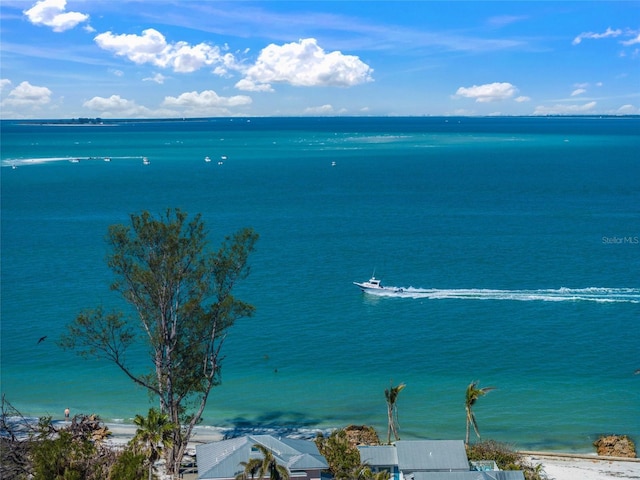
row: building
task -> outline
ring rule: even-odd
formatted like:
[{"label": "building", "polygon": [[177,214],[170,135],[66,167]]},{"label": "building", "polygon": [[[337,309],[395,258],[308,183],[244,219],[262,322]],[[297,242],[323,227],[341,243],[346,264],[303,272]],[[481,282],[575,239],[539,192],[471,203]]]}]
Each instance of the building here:
[{"label": "building", "polygon": [[508,471],[488,470],[485,463],[473,470],[468,460],[463,440],[419,440],[417,441],[397,441],[394,445],[374,446],[358,446],[361,462],[370,466],[373,472],[384,470],[390,471],[392,480],[524,480],[524,473],[520,471]]},{"label": "building", "polygon": [[288,468],[291,480],[320,480],[322,471],[328,469],[328,464],[320,454],[314,442],[310,441],[288,438],[277,438],[270,435],[249,435],[228,440],[220,441],[197,446],[196,450],[198,473],[198,480],[232,480],[244,470],[240,462],[247,462],[253,458],[262,458],[262,453],[254,446],[258,444],[264,446],[272,453],[278,464]]}]

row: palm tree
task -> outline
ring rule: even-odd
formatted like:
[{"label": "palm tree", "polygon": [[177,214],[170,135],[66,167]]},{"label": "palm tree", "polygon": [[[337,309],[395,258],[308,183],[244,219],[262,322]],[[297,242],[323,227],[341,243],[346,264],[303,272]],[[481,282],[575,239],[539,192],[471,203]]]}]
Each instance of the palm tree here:
[{"label": "palm tree", "polygon": [[351,477],[358,480],[390,480],[391,476],[390,472],[387,470],[382,470],[378,472],[374,473],[369,465],[365,463],[357,466]]},{"label": "palm tree", "polygon": [[256,458],[251,459],[247,462],[241,462],[240,464],[245,470],[236,476],[236,480],[245,480],[249,478],[254,479],[256,474],[258,479],[259,480],[263,480],[268,473],[270,480],[289,480],[290,476],[286,467],[279,465],[271,451],[265,446],[258,444],[254,444],[254,447],[258,449],[262,453],[263,457],[262,459]]},{"label": "palm tree", "polygon": [[465,444],[468,445],[470,433],[470,426],[472,426],[478,438],[480,438],[480,435],[475,416],[472,410],[473,406],[480,397],[485,395],[490,391],[495,389],[495,387],[488,387],[480,388],[478,387],[479,381],[475,380],[469,384],[466,390],[465,408],[466,412],[466,435]]},{"label": "palm tree", "polygon": [[259,470],[262,465],[262,460],[257,458],[253,458],[246,462],[240,462],[240,465],[244,470],[235,477],[236,480],[243,480],[254,479]]},{"label": "palm tree", "polygon": [[398,432],[399,425],[398,424],[398,416],[396,403],[399,393],[407,386],[403,383],[395,387],[391,385],[389,389],[385,389],[385,395],[388,412],[388,432],[387,443],[391,445],[391,433],[393,432],[396,441],[400,439]]},{"label": "palm tree", "polygon": [[167,414],[162,413],[155,408],[151,408],[146,418],[141,415],[136,415],[134,419],[134,424],[138,427],[132,441],[135,450],[144,452],[147,456],[149,464],[149,480],[153,479],[152,478],[153,465],[161,456],[164,449],[172,447],[172,436],[174,425],[170,422]]}]

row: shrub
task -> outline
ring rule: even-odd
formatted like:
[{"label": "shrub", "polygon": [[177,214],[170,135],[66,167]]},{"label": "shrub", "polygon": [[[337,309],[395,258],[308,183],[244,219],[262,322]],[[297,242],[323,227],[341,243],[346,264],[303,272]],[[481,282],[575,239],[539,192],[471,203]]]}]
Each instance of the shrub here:
[{"label": "shrub", "polygon": [[470,461],[479,461],[484,460],[495,461],[500,470],[522,470],[526,480],[547,480],[547,477],[542,468],[542,465],[533,465],[526,461],[522,455],[507,445],[502,443],[491,440],[488,440],[467,446],[467,456]]}]

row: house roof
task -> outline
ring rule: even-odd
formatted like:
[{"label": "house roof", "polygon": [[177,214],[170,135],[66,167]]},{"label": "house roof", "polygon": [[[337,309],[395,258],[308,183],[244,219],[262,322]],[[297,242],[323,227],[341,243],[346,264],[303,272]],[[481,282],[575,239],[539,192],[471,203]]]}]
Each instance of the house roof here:
[{"label": "house roof", "polygon": [[328,468],[328,464],[320,454],[315,444],[310,441],[286,438],[276,438],[270,435],[249,435],[228,440],[220,441],[197,446],[196,451],[199,475],[198,479],[233,478],[243,470],[239,462],[246,462],[253,458],[261,458],[262,454],[253,449],[254,444],[259,444],[270,450],[278,464],[286,466],[290,472],[312,470],[319,470]]},{"label": "house roof", "polygon": [[360,453],[361,462],[373,466],[389,466],[398,465],[398,460],[396,447],[394,445],[372,446],[362,445],[357,447]]},{"label": "house roof", "polygon": [[394,445],[380,446],[358,446],[361,461],[373,466],[384,466],[397,465],[400,470],[405,473],[433,471],[469,471],[470,468],[463,441],[459,440],[417,440],[413,441],[397,441]]},{"label": "house roof", "polygon": [[420,440],[416,441],[396,441],[398,465],[403,472],[430,471],[469,471],[470,468],[463,441],[461,440]]}]

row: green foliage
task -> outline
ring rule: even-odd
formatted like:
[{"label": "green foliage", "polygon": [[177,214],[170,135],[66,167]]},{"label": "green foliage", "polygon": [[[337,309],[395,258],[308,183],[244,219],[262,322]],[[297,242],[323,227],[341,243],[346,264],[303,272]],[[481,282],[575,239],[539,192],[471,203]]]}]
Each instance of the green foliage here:
[{"label": "green foliage", "polygon": [[505,444],[491,440],[486,440],[466,447],[468,459],[472,461],[490,460],[495,461],[499,469],[504,470],[522,470],[526,480],[546,480],[548,478],[542,469],[542,465],[531,465],[524,459],[522,455]]},{"label": "green foliage", "polygon": [[77,415],[61,429],[52,424],[51,417],[41,417],[36,425],[20,413],[3,396],[0,411],[0,459],[0,478],[16,480],[145,480],[146,458],[144,454],[135,452],[132,446],[120,452],[106,445],[104,441],[111,433],[96,415]]},{"label": "green foliage", "polygon": [[106,478],[110,459],[108,454],[102,455],[98,447],[89,436],[75,433],[71,428],[58,431],[55,435],[50,435],[46,421],[41,421],[39,438],[31,442],[31,458],[34,480],[100,480]]},{"label": "green foliage", "polygon": [[143,454],[145,456],[148,466],[150,479],[154,463],[159,460],[164,449],[173,446],[172,434],[175,428],[174,424],[171,423],[167,414],[164,414],[154,408],[149,409],[147,417],[140,415],[136,415],[134,419],[134,424],[138,427],[131,443],[135,452]]},{"label": "green foliage", "polygon": [[384,470],[374,473],[369,466],[365,466],[367,465],[361,467],[355,475],[351,477],[360,480],[390,480],[391,476],[390,472]]},{"label": "green foliage", "polygon": [[109,480],[144,480],[147,478],[146,459],[145,455],[140,453],[135,453],[132,448],[127,448],[119,454],[109,473]]},{"label": "green foliage", "polygon": [[358,449],[350,442],[344,429],[339,429],[334,431],[326,438],[321,432],[315,437],[315,442],[321,455],[326,459],[330,470],[335,480],[349,480],[353,478],[353,473],[358,471],[361,464],[360,455]]}]

